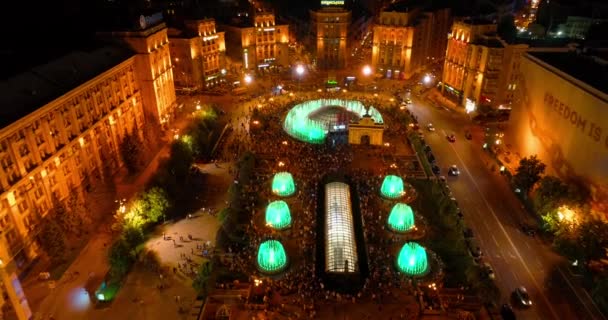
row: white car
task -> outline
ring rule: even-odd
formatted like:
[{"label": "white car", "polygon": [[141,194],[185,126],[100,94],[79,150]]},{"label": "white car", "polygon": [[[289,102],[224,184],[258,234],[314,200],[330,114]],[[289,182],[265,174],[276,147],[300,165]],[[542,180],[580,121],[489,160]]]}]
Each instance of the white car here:
[{"label": "white car", "polygon": [[428,131],[435,131],[435,128],[432,123],[429,123],[427,126]]},{"label": "white car", "polygon": [[448,170],[448,175],[453,176],[457,176],[461,173],[460,172],[456,165],[452,165]]}]

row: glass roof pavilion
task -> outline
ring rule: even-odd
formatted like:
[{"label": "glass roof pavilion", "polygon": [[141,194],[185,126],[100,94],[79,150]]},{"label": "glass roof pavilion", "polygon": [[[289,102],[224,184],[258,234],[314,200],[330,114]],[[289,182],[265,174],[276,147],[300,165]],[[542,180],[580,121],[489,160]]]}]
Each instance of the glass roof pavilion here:
[{"label": "glass roof pavilion", "polygon": [[350,190],[349,185],[341,182],[332,182],[325,185],[325,218],[326,222],[325,239],[325,271],[328,273],[355,273],[358,267],[357,265],[358,261],[355,238],[353,216],[351,205]]},{"label": "glass roof pavilion", "polygon": [[272,192],[277,195],[285,197],[292,195],[295,191],[295,184],[292,175],[288,172],[280,172],[275,174],[272,183]]},{"label": "glass roof pavilion", "polygon": [[275,240],[266,240],[260,244],[258,251],[257,262],[259,267],[263,272],[270,273],[276,273],[282,271],[286,267],[287,263],[287,257],[283,245],[279,241]]},{"label": "glass roof pavilion", "polygon": [[388,224],[390,229],[397,232],[405,232],[410,230],[415,226],[414,215],[412,208],[408,205],[403,203],[396,203],[392,209],[388,218]]},{"label": "glass roof pavilion", "polygon": [[270,203],[267,207],[265,216],[266,224],[271,227],[275,229],[285,229],[291,225],[291,218],[290,211],[289,207],[286,202],[281,200],[277,200]]},{"label": "glass roof pavilion", "polygon": [[416,242],[407,242],[402,248],[399,253],[397,260],[397,265],[400,271],[405,274],[409,276],[422,276],[426,274],[429,270],[426,250]]},{"label": "glass roof pavilion", "polygon": [[404,188],[404,184],[402,178],[394,175],[389,175],[384,178],[381,188],[381,194],[385,197],[392,199],[396,199],[401,197],[405,194]]}]

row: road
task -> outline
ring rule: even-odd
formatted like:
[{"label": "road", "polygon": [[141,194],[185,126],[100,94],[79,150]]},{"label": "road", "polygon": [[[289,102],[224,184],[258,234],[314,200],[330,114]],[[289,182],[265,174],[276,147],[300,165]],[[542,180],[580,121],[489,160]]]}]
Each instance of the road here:
[{"label": "road", "polygon": [[[569,271],[564,260],[553,252],[547,244],[536,238],[523,234],[518,226],[530,216],[524,212],[520,203],[496,168],[482,150],[484,135],[482,129],[473,127],[465,114],[445,108],[432,106],[424,100],[414,97],[410,110],[417,116],[427,142],[430,146],[444,175],[465,216],[465,224],[472,229],[486,260],[495,269],[497,286],[501,289],[503,303],[510,302],[511,293],[519,286],[525,286],[530,294],[534,305],[528,309],[515,308],[518,319],[606,319],[592,302],[589,294],[577,284],[577,280]],[[460,177],[447,177],[447,168],[455,163],[460,170]],[[446,133],[456,133],[456,143],[447,142]],[[466,140],[463,133],[467,128],[473,132],[473,140]],[[429,121],[434,124],[436,131],[430,133],[424,128]]]}]

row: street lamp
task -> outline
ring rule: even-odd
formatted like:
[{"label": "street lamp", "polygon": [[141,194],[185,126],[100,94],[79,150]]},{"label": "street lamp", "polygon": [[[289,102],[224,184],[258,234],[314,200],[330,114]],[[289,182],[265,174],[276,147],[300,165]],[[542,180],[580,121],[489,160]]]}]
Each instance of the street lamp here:
[{"label": "street lamp", "polygon": [[247,85],[251,83],[253,80],[252,76],[248,74],[244,76],[244,80]]},{"label": "street lamp", "polygon": [[429,83],[430,85],[431,79],[432,81],[430,74],[429,76],[428,74],[424,76],[423,81],[424,83],[428,85]]},{"label": "street lamp", "polygon": [[298,76],[298,91],[300,91],[301,83],[301,79],[305,71],[304,67],[302,65],[298,65],[296,68],[296,73]]},{"label": "street lamp", "polygon": [[[362,72],[365,77],[369,77],[372,73],[372,70],[370,66],[369,65],[365,65],[362,69]],[[366,86],[364,86],[364,92],[366,92]]]}]

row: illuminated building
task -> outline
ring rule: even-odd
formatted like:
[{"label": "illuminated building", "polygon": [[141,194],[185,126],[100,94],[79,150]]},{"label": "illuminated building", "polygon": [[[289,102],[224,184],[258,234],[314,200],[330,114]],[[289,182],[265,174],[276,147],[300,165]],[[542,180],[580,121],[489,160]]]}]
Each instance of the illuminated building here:
[{"label": "illuminated building", "polygon": [[335,4],[339,5],[340,1],[334,4],[333,2],[317,11],[310,11],[311,21],[314,35],[316,39],[316,54],[317,64],[320,68],[329,69],[340,69],[346,66],[347,45],[348,33],[351,17],[351,12],[338,6],[334,6]]},{"label": "illuminated building", "polygon": [[[0,231],[0,252],[2,281],[6,284],[3,272],[16,279],[16,269],[27,266],[39,253],[39,247],[34,237],[40,229],[40,220],[50,212],[53,197],[62,200],[75,191],[80,194],[85,187],[94,185],[121,167],[119,146],[127,132],[141,136],[144,121],[144,106],[141,82],[137,76],[137,55],[123,48],[105,47],[92,51],[84,52],[78,51],[9,79],[0,84],[0,103],[3,107],[0,111]],[[11,282],[14,291],[9,296],[11,305],[21,304],[12,298],[18,296],[17,282]]]},{"label": "illuminated building", "polygon": [[225,47],[224,32],[217,32],[214,19],[204,19],[202,20],[196,20],[186,21],[184,30],[169,29],[170,51],[174,69],[173,73],[176,90],[189,91],[194,91],[211,87],[223,81],[226,72],[225,61]]},{"label": "illuminated building", "polygon": [[273,13],[263,12],[257,12],[250,21],[248,16],[243,16],[239,23],[231,25],[222,25],[226,32],[226,44],[228,47],[228,54],[236,61],[242,61],[242,65],[245,70],[253,70],[262,69],[274,66],[287,66],[290,64],[289,59],[289,30],[288,25],[277,25],[275,22],[275,17]]},{"label": "illuminated building", "polygon": [[441,9],[425,10],[421,7],[411,6],[406,2],[402,2],[391,5],[381,12],[373,28],[372,66],[373,70],[388,78],[401,79],[408,78],[427,64],[441,59],[445,56],[446,38],[451,22],[450,9]]},{"label": "illuminated building", "polygon": [[131,48],[136,54],[135,61],[136,75],[140,84],[142,97],[146,115],[154,117],[156,121],[165,124],[173,119],[176,107],[176,98],[169,45],[169,41],[166,24],[162,22],[162,14],[158,13],[151,16],[140,16],[139,23],[139,28],[98,34],[103,37],[122,42]]},{"label": "illuminated building", "polygon": [[608,60],[605,53],[589,54],[555,50],[553,51],[529,51],[521,60],[521,78],[516,93],[516,98],[511,112],[509,130],[505,136],[515,149],[512,153],[518,153],[521,157],[536,155],[547,165],[547,173],[556,175],[567,181],[572,180],[578,181],[589,187],[593,198],[592,206],[598,216],[606,220],[608,211],[608,169],[606,165],[608,158],[608,80]]},{"label": "illuminated building", "polygon": [[522,54],[527,50],[528,45],[509,45],[496,36],[496,25],[482,20],[464,20],[454,22],[448,42],[443,73],[443,85],[442,89],[445,95],[455,100],[469,111],[474,111],[480,105],[508,107],[513,100],[513,93],[516,88],[519,74],[518,70]]}]

